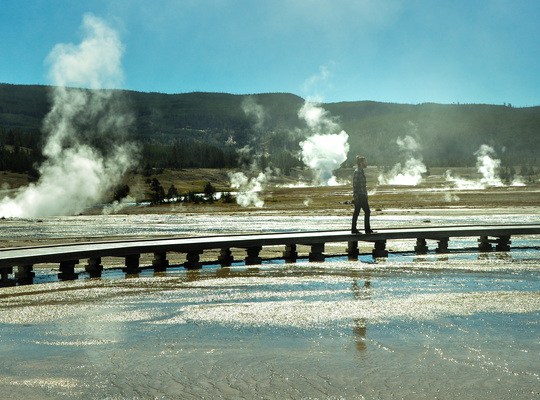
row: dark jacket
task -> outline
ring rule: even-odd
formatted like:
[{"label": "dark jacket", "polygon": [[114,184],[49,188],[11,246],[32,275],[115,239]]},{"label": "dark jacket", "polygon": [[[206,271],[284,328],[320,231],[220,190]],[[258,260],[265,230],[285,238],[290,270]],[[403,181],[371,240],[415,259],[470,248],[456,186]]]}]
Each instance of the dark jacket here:
[{"label": "dark jacket", "polygon": [[367,193],[366,178],[363,169],[356,168],[354,172],[353,179],[353,196],[355,200],[363,196],[367,197]]}]

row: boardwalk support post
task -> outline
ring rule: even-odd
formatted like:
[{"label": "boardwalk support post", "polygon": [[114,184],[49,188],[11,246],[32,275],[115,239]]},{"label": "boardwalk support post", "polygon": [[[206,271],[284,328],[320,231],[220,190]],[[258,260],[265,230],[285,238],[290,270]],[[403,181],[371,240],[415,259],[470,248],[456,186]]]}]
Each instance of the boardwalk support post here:
[{"label": "boardwalk support post", "polygon": [[247,255],[245,259],[245,264],[248,265],[257,265],[262,263],[262,259],[259,255],[260,251],[262,250],[262,246],[252,246],[254,247],[250,247],[246,248]]},{"label": "boardwalk support post", "polygon": [[350,241],[348,243],[346,251],[348,256],[348,260],[350,261],[354,261],[358,260],[359,254],[358,241]]},{"label": "boardwalk support post", "polygon": [[498,237],[496,243],[496,251],[510,251],[510,246],[511,242],[510,240],[510,236],[500,236],[502,237]]},{"label": "boardwalk support post", "polygon": [[202,265],[200,261],[200,256],[203,252],[200,250],[194,250],[196,251],[191,251],[186,254],[186,261],[184,264],[184,268],[188,269],[189,270],[194,270],[201,269]]},{"label": "boardwalk support post", "polygon": [[103,265],[101,265],[101,259],[100,257],[96,257],[94,258],[89,258],[88,261],[87,265],[85,266],[85,270],[89,275],[90,278],[100,278],[103,270]]},{"label": "boardwalk support post", "polygon": [[438,239],[438,246],[436,250],[435,251],[440,254],[444,254],[449,252],[448,248],[449,238],[441,238],[443,239]]},{"label": "boardwalk support post", "polygon": [[140,261],[140,254],[130,254],[132,255],[125,256],[125,268],[123,268],[123,272],[125,272],[127,276],[128,275],[135,275],[140,273],[140,269],[139,265]]},{"label": "boardwalk support post", "polygon": [[0,287],[13,286],[15,286],[16,282],[15,280],[11,279],[9,279],[9,274],[13,274],[13,267],[4,267],[0,268]]},{"label": "boardwalk support post", "polygon": [[33,265],[29,264],[31,265],[22,265],[17,267],[17,271],[15,274],[15,278],[17,281],[19,285],[25,285],[32,284],[33,282],[33,278],[35,277],[35,273],[33,271]]},{"label": "boardwalk support post", "polygon": [[166,252],[156,252],[152,261],[152,265],[155,272],[164,272],[169,266],[169,261],[167,260],[167,256]]},{"label": "boardwalk support post", "polygon": [[324,262],[325,260],[325,256],[324,252],[325,248],[325,243],[316,243],[311,245],[311,250],[309,254],[309,261],[312,262]]},{"label": "boardwalk support post", "polygon": [[480,238],[478,240],[478,248],[479,252],[491,252],[493,249],[492,245],[489,240],[488,237],[489,236],[480,236]]},{"label": "boardwalk support post", "polygon": [[[500,225],[469,225],[418,229],[383,229],[371,235],[353,236],[347,230],[277,233],[230,236],[223,236],[184,238],[144,241],[86,243],[30,248],[8,248],[0,250],[0,286],[12,285],[14,281],[19,285],[35,283],[33,266],[43,264],[59,263],[58,280],[65,281],[79,278],[74,269],[80,260],[88,260],[88,265],[81,267],[92,277],[99,277],[103,272],[102,257],[114,257],[125,258],[125,273],[137,275],[141,270],[139,266],[141,253],[154,255],[153,267],[157,270],[169,267],[165,251],[187,253],[186,268],[201,268],[200,254],[207,250],[220,251],[219,262],[224,266],[230,265],[233,261],[231,249],[246,249],[247,253],[245,260],[246,266],[260,264],[262,260],[260,254],[263,246],[285,246],[283,257],[286,262],[295,262],[298,258],[298,245],[302,248],[310,246],[309,261],[324,261],[327,256],[324,252],[326,243],[347,243],[347,255],[351,260],[359,257],[359,243],[373,243],[374,247],[372,253],[374,259],[378,259],[388,257],[387,240],[416,240],[415,251],[420,252],[428,251],[426,240],[438,242],[436,253],[448,253],[449,238],[478,238],[478,252],[509,252],[511,245],[511,236],[540,235],[540,224],[536,224]],[[441,260],[447,257],[436,257]]]},{"label": "boardwalk support post", "polygon": [[372,252],[373,259],[374,258],[384,258],[388,257],[388,252],[386,249],[386,240],[376,240],[374,244],[374,248]]},{"label": "boardwalk support post", "polygon": [[234,258],[230,249],[231,248],[221,248],[220,253],[218,257],[218,260],[221,266],[224,267],[231,266],[234,260]]},{"label": "boardwalk support post", "polygon": [[78,278],[78,274],[74,272],[75,266],[75,265],[79,263],[79,260],[69,260],[67,261],[61,261],[60,263],[59,270],[58,279],[62,281],[69,280],[75,280]]},{"label": "boardwalk support post", "polygon": [[285,245],[285,249],[282,254],[282,255],[286,263],[294,263],[296,262],[298,257],[297,246],[296,244],[287,244]]},{"label": "boardwalk support post", "polygon": [[428,250],[428,247],[425,238],[417,238],[416,245],[414,248],[416,254],[427,254]]}]

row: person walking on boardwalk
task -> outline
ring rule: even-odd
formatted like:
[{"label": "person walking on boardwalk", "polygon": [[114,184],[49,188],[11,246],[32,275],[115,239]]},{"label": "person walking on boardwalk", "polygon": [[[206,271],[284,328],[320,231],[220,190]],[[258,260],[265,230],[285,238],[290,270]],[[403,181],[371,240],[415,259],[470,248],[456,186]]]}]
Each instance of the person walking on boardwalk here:
[{"label": "person walking on boardwalk", "polygon": [[357,226],[357,221],[360,211],[363,210],[364,214],[364,225],[365,233],[372,233],[373,231],[370,226],[370,210],[368,200],[368,196],[364,169],[367,168],[367,161],[365,157],[357,156],[356,159],[357,166],[354,172],[353,179],[353,198],[354,210],[352,220],[352,226],[351,233],[359,233]]}]

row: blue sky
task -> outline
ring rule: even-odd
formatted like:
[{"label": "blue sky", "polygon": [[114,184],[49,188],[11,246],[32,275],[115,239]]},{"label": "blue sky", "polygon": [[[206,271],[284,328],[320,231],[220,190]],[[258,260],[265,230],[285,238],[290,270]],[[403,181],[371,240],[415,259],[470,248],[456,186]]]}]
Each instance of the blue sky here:
[{"label": "blue sky", "polygon": [[84,13],[92,13],[117,31],[125,48],[122,64],[124,75],[122,88],[143,91],[178,93],[197,91],[238,93],[289,92],[305,97],[318,97],[325,102],[368,100],[416,104],[425,102],[511,104],[518,107],[540,105],[540,1],[535,0],[174,0],[0,0],[0,82],[23,84],[49,84],[46,57],[57,43],[79,43],[83,38],[81,25]]}]

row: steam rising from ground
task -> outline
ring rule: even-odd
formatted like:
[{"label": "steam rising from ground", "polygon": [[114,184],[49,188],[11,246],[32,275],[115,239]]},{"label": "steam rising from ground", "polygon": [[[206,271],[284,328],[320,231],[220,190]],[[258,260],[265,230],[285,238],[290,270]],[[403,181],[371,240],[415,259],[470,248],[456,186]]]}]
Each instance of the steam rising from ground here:
[{"label": "steam rising from ground", "polygon": [[238,190],[236,197],[237,203],[243,207],[247,207],[251,205],[261,209],[264,205],[264,201],[259,196],[260,193],[264,188],[268,180],[268,178],[264,171],[255,176],[249,177],[242,172],[229,173],[229,178],[231,183],[231,187]]},{"label": "steam rising from ground", "polygon": [[400,185],[417,186],[423,179],[422,174],[426,173],[427,169],[422,160],[422,158],[419,153],[420,149],[420,146],[412,136],[407,135],[403,138],[399,137],[396,142],[405,158],[404,164],[400,163],[395,164],[393,168],[388,173],[380,174],[378,178],[379,185]]},{"label": "steam rising from ground", "polygon": [[[247,145],[237,150],[237,155],[239,159],[239,164],[243,170],[232,173],[229,173],[230,187],[236,190],[236,202],[243,207],[254,206],[261,209],[264,205],[264,200],[259,196],[263,192],[268,182],[274,174],[278,172],[269,167],[263,168],[260,161],[262,158],[267,156],[262,150],[257,151],[252,147]],[[253,119],[253,128],[260,132],[264,127],[266,116],[266,112],[263,106],[257,103],[253,97],[249,96],[242,102],[241,106],[245,115]]]},{"label": "steam rising from ground", "polygon": [[241,107],[246,116],[252,117],[254,120],[254,128],[258,130],[262,129],[264,125],[266,117],[266,113],[263,106],[257,103],[253,97],[250,96],[243,100]]},{"label": "steam rising from ground", "polygon": [[239,164],[243,167],[244,171],[229,173],[230,184],[233,189],[237,190],[236,197],[237,203],[243,207],[254,206],[260,208],[264,206],[264,202],[259,196],[260,192],[264,189],[267,179],[266,175],[262,172],[258,172],[258,165],[257,158],[253,153],[251,146],[245,146],[237,150],[237,154],[239,158]]},{"label": "steam rising from ground", "polygon": [[317,184],[327,186],[338,185],[334,173],[346,159],[349,149],[348,138],[348,134],[340,128],[339,124],[329,117],[328,112],[314,102],[306,101],[298,113],[299,118],[303,119],[306,123],[309,129],[308,136],[304,141],[300,142],[301,152],[301,158],[305,165],[315,172]]},{"label": "steam rising from ground", "polygon": [[[327,111],[314,102],[306,101],[298,113],[298,117],[307,123],[308,130],[301,133],[304,138],[299,144],[301,149],[300,158],[315,174],[316,185],[338,185],[333,173],[346,160],[349,147],[347,133],[329,116]],[[268,157],[263,150],[256,150],[251,146],[246,146],[236,151],[243,171],[228,174],[232,188],[237,190],[236,199],[238,204],[245,207],[250,206],[263,207],[265,202],[259,197],[273,176],[279,175],[280,171],[264,165],[261,160]],[[242,102],[242,108],[245,114],[253,118],[253,128],[257,130],[263,130],[267,114],[263,107],[257,103],[251,96]]]},{"label": "steam rising from ground", "polygon": [[[88,14],[83,18],[83,26],[86,36],[80,44],[59,44],[49,53],[48,61],[51,65],[50,76],[55,86],[51,95],[53,105],[42,125],[47,137],[43,152],[45,160],[39,168],[40,178],[36,183],[23,188],[12,198],[5,198],[0,201],[0,217],[36,217],[41,216],[75,214],[101,201],[110,189],[117,185],[125,173],[133,164],[134,144],[119,142],[132,120],[120,101],[118,92],[100,89],[117,85],[121,82],[122,74],[120,62],[123,48],[116,32],[95,16]],[[74,87],[86,87],[93,90],[67,88]],[[96,144],[100,144],[103,149],[98,149]]]},{"label": "steam rising from ground", "polygon": [[264,205],[264,200],[259,196],[265,188],[268,182],[274,174],[274,170],[268,167],[263,170],[260,166],[260,158],[265,154],[257,153],[249,146],[245,146],[237,150],[237,154],[239,158],[239,163],[244,170],[232,173],[228,173],[231,187],[236,190],[236,202],[243,207],[254,206],[261,209]]},{"label": "steam rising from ground", "polygon": [[[450,170],[446,172],[446,180],[454,184],[459,189],[468,189],[472,190],[477,189],[483,189],[489,187],[500,187],[505,186],[500,177],[499,172],[501,161],[497,159],[495,150],[490,146],[483,144],[474,154],[477,158],[476,165],[478,172],[482,176],[479,180],[474,180],[453,176]],[[511,185],[514,186],[525,186],[521,178],[522,177],[516,177]]]}]

